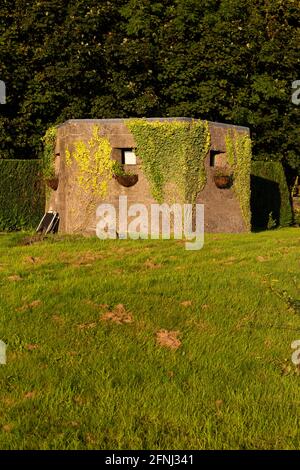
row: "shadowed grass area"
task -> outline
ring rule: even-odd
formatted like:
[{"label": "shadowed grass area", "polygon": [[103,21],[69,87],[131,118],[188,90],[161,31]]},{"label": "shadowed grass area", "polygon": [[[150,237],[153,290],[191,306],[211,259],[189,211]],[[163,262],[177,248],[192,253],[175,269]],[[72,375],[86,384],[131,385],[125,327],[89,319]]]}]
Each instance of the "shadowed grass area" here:
[{"label": "shadowed grass area", "polygon": [[[183,241],[107,241],[77,237],[55,237],[26,247],[20,244],[25,234],[0,235],[0,338],[7,343],[7,365],[0,365],[0,449],[299,449],[300,388],[300,370],[291,361],[291,342],[300,338],[299,286],[300,258],[300,229],[283,229],[264,233],[241,235],[207,235],[201,251],[185,251]],[[175,331],[177,340],[175,348],[157,342],[157,334],[163,330],[163,336]]]}]

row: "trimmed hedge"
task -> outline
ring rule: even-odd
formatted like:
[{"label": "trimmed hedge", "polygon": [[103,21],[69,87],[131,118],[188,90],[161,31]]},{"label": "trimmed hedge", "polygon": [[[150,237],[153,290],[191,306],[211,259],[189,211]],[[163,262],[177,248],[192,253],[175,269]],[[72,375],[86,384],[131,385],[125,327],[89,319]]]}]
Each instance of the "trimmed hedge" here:
[{"label": "trimmed hedge", "polygon": [[32,228],[37,226],[40,219],[44,212],[45,202],[45,193],[41,175],[41,165],[39,160],[24,160],[2,159],[0,162],[0,172],[1,176],[0,189],[0,230],[4,230],[8,231]]},{"label": "trimmed hedge", "polygon": [[251,195],[252,229],[266,229],[273,225],[276,226],[288,226],[292,224],[293,220],[293,213],[291,205],[291,201],[288,187],[283,167],[280,162],[253,161],[252,163],[251,176]]}]

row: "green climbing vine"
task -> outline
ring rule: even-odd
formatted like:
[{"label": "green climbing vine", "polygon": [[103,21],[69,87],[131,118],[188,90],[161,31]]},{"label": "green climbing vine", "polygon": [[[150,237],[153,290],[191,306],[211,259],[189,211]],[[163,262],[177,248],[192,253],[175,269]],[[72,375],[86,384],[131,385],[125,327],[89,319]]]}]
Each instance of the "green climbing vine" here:
[{"label": "green climbing vine", "polygon": [[245,223],[247,229],[250,230],[251,226],[250,194],[250,185],[251,163],[252,156],[251,145],[251,138],[245,133],[242,134],[236,131],[229,130],[226,136],[226,151],[228,162],[233,170],[233,178],[234,176],[233,188],[238,198]]},{"label": "green climbing vine", "polygon": [[160,203],[164,201],[173,202],[184,202],[195,203],[198,192],[202,190],[206,183],[206,177],[204,161],[210,146],[210,135],[207,122],[198,120],[188,121],[148,121],[144,119],[129,119],[126,124],[133,135],[137,146],[136,151],[141,160],[144,173],[148,179],[153,197]]},{"label": "green climbing vine", "polygon": [[114,171],[114,162],[111,158],[111,146],[108,139],[100,135],[100,127],[95,125],[92,131],[92,136],[86,145],[85,141],[79,140],[74,143],[74,151],[71,153],[67,148],[66,153],[66,163],[69,167],[75,160],[78,169],[77,180],[78,185],[85,191],[104,198],[107,194],[109,181],[112,179]]},{"label": "green climbing vine", "polygon": [[125,170],[122,164],[117,161],[113,161],[113,174],[116,176],[130,176],[134,175],[134,172],[130,171],[125,171]]},{"label": "green climbing vine", "polygon": [[55,161],[55,150],[57,131],[57,126],[52,126],[47,129],[45,134],[42,139],[43,144],[42,165],[42,172],[45,179],[51,178],[55,176],[54,159]]}]

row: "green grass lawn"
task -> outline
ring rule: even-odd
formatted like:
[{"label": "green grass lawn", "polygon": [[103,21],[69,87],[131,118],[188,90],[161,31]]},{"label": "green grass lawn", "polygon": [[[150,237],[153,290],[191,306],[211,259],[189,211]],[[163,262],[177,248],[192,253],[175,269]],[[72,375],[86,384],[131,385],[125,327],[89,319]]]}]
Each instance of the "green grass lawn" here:
[{"label": "green grass lawn", "polygon": [[182,241],[107,241],[77,237],[52,238],[29,246],[20,243],[25,234],[0,234],[0,338],[7,343],[7,365],[0,365],[0,449],[300,449],[300,369],[291,362],[291,342],[300,338],[299,280],[300,264],[300,231],[296,227],[256,234],[230,235],[207,235],[201,251],[186,251]]}]

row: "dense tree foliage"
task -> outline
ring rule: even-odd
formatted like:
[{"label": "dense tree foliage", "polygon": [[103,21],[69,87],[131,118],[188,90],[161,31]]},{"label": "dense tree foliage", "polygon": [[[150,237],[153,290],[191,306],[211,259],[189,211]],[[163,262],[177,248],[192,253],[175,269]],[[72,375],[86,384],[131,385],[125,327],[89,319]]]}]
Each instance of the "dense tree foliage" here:
[{"label": "dense tree foliage", "polygon": [[282,161],[289,173],[300,172],[300,107],[292,103],[292,82],[300,78],[300,9],[298,0],[168,0],[161,1],[149,0],[42,0],[2,0],[0,15],[0,79],[5,81],[7,86],[7,105],[0,105],[0,153],[2,158],[15,157],[35,157],[40,150],[41,136],[49,125],[71,118],[137,117],[142,116],[182,116],[197,117],[249,126],[254,140],[254,158],[259,160]]}]

